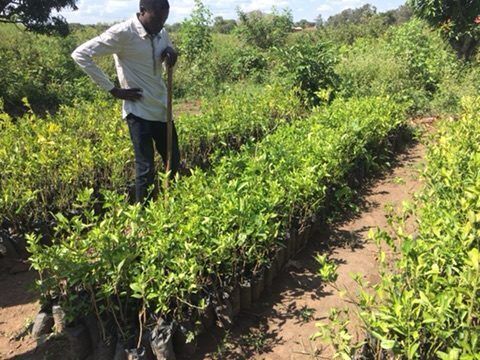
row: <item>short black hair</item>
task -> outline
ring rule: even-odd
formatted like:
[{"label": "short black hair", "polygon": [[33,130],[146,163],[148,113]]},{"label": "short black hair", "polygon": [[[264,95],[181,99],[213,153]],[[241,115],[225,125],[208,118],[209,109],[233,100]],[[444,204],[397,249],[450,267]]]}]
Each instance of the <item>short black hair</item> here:
[{"label": "short black hair", "polygon": [[139,5],[140,8],[144,8],[146,10],[150,10],[158,6],[162,9],[169,9],[170,7],[168,0],[140,0]]}]

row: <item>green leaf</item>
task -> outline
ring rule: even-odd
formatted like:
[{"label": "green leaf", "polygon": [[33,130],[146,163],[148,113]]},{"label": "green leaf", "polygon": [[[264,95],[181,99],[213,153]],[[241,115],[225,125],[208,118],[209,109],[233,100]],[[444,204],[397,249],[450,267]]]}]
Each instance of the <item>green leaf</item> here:
[{"label": "green leaf", "polygon": [[469,260],[470,260],[470,264],[474,269],[478,271],[479,270],[480,262],[480,253],[478,249],[476,248],[474,248],[468,252]]},{"label": "green leaf", "polygon": [[395,345],[395,340],[391,340],[383,339],[381,341],[381,348],[387,350],[392,350]]}]

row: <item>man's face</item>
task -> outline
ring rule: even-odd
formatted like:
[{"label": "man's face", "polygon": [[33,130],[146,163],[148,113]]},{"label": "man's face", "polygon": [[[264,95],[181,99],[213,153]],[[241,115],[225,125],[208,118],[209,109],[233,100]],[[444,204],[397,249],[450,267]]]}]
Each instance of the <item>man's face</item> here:
[{"label": "man's face", "polygon": [[154,7],[148,10],[143,9],[142,8],[140,12],[142,16],[142,21],[148,32],[155,34],[159,33],[162,29],[168,17],[169,13],[169,9],[162,8],[157,2]]}]

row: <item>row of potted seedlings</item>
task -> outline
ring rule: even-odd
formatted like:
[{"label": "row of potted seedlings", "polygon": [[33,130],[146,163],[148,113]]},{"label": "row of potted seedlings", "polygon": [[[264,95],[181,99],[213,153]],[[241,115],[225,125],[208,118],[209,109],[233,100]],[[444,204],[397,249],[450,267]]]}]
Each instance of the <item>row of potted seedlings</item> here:
[{"label": "row of potted seedlings", "polygon": [[[170,312],[161,316],[139,295],[137,303],[130,302],[131,307],[141,311],[131,314],[130,329],[139,329],[130,336],[125,336],[129,331],[118,324],[122,312],[101,313],[94,298],[89,307],[94,314],[82,321],[81,314],[73,322],[75,331],[66,329],[72,344],[71,349],[86,348],[84,353],[75,352],[78,358],[89,356],[93,352],[96,358],[110,358],[114,356],[147,357],[155,355],[157,359],[172,359],[175,353],[190,354],[195,351],[195,336],[207,330],[215,323],[224,327],[229,327],[240,310],[250,308],[266,289],[270,288],[273,280],[285,265],[305,244],[314,223],[324,218],[332,206],[345,205],[350,199],[338,195],[337,191],[345,188],[353,173],[361,177],[372,164],[382,160],[368,151],[380,151],[387,146],[389,136],[398,132],[402,125],[403,110],[389,99],[377,98],[334,102],[333,106],[301,124],[284,126],[260,143],[261,151],[253,150],[232,158],[231,163],[225,158],[221,169],[212,174],[228,180],[249,171],[245,178],[251,181],[243,190],[247,199],[260,202],[253,209],[263,209],[270,213],[274,208],[260,198],[249,196],[259,182],[269,186],[267,191],[278,191],[283,186],[295,185],[299,194],[285,194],[286,201],[263,190],[259,193],[277,202],[276,211],[291,213],[290,218],[285,220],[285,214],[278,213],[284,231],[278,232],[283,239],[274,240],[277,222],[270,224],[266,234],[270,239],[259,244],[272,248],[256,252],[264,259],[249,259],[246,253],[240,254],[251,266],[247,268],[238,261],[232,263],[241,265],[234,271],[221,272],[222,267],[215,263],[211,268],[220,273],[195,275],[197,291],[179,301],[163,304],[166,309],[174,305],[178,307],[173,317]],[[74,270],[76,265],[69,262],[71,252],[77,249],[59,244],[47,249],[33,245],[33,260],[40,271],[56,273],[58,279],[69,279],[68,271]],[[176,247],[184,243],[181,237],[176,237],[177,244],[161,244],[167,246],[161,256],[177,255],[183,257],[186,253],[176,252]],[[88,304],[88,296],[97,296],[82,289],[78,280],[90,275],[71,274],[77,278],[78,298]],[[84,261],[80,252],[77,258],[70,258],[78,263],[79,269],[98,272],[90,263]],[[155,261],[157,267],[162,265],[163,257],[152,257],[147,251],[145,263]],[[307,165],[300,165],[304,175],[298,175],[297,164],[283,161],[284,157]],[[215,247],[208,237],[193,245]],[[232,236],[224,248],[234,250],[238,244]],[[301,151],[293,155],[285,150],[290,147],[294,152],[305,135]],[[81,231],[72,235],[73,245],[87,233]],[[55,293],[63,285],[50,283],[48,292]],[[261,174],[265,179],[254,181],[257,173],[266,168],[270,171]],[[192,192],[196,181],[193,175],[186,190]],[[198,181],[198,194],[205,192],[205,182]],[[157,229],[149,229],[142,219],[146,234],[154,230],[153,235],[157,236]],[[94,229],[88,226],[90,232],[94,231],[91,241],[97,241]],[[159,238],[154,237],[142,247],[153,243]],[[124,230],[114,229],[121,236],[126,235]],[[220,231],[232,231],[229,224]],[[52,264],[52,256],[66,257],[56,260]],[[159,219],[163,218],[167,212],[158,212]],[[225,191],[231,191],[232,185],[225,185]],[[208,259],[198,258],[204,264],[208,264]],[[166,229],[173,229],[166,219]],[[76,345],[83,336],[83,346]],[[258,161],[264,161],[266,167],[258,165]],[[279,166],[270,168],[269,161]],[[101,336],[92,336],[100,329]],[[326,161],[323,169],[320,158]],[[224,214],[233,214],[228,208]],[[123,214],[117,210],[113,216]],[[214,179],[217,185],[224,182]],[[184,201],[191,201],[183,194]],[[209,230],[205,234],[216,235]],[[239,200],[243,193],[234,198]],[[160,203],[151,206],[165,206]],[[95,256],[92,260],[102,259]],[[186,217],[178,215],[180,220]],[[312,216],[315,211],[319,216]],[[221,191],[216,188],[211,191]],[[103,300],[109,302],[108,297]]]},{"label": "row of potted seedlings", "polygon": [[305,247],[313,229],[319,222],[317,215],[313,215],[300,227],[288,233],[282,245],[272,252],[270,262],[259,269],[249,277],[242,274],[221,289],[213,290],[208,293],[204,308],[192,312],[190,308],[185,315],[185,319],[179,322],[174,320],[155,316],[151,316],[149,328],[143,336],[139,347],[131,347],[124,342],[114,328],[108,329],[108,321],[103,321],[101,326],[95,314],[90,314],[67,324],[65,313],[59,305],[51,303],[43,307],[37,315],[33,325],[32,334],[42,345],[49,337],[63,335],[68,340],[69,348],[69,357],[77,359],[146,359],[169,360],[176,359],[176,354],[186,357],[194,355],[196,348],[196,338],[216,326],[227,329],[233,326],[236,318],[242,310],[250,310],[254,304],[260,300],[263,294],[270,291],[274,280],[281,272],[292,258]]}]

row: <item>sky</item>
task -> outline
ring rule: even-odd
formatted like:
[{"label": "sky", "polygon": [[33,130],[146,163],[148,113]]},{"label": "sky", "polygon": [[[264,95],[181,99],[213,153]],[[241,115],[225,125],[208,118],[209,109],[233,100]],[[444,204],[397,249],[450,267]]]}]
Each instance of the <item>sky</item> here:
[{"label": "sky", "polygon": [[[278,9],[287,8],[291,10],[295,21],[306,19],[312,22],[319,14],[325,21],[330,16],[349,8],[356,8],[368,3],[374,5],[380,12],[396,8],[405,3],[405,0],[285,0],[203,0],[204,4],[210,9],[214,17],[221,16],[227,19],[236,19],[236,9],[239,8],[245,11],[259,10],[267,12],[271,12],[273,5]],[[77,4],[78,11],[63,11],[59,13],[66,18],[68,22],[85,24],[110,23],[121,21],[130,17],[138,10],[138,0],[79,0]],[[170,0],[170,14],[167,24],[173,24],[189,17],[194,5],[194,0]]]}]

